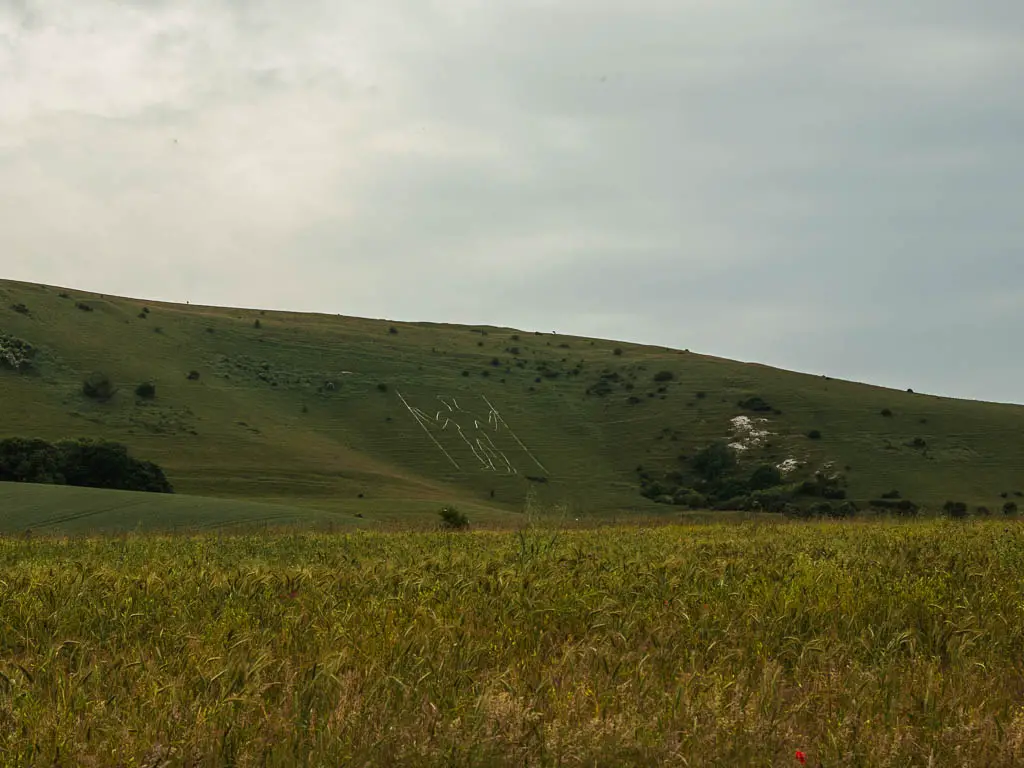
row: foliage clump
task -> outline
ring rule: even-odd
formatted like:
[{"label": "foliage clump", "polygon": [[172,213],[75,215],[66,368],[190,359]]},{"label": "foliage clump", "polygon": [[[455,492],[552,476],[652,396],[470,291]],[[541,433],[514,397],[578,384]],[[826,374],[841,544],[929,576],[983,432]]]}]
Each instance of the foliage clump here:
[{"label": "foliage clump", "polygon": [[156,392],[155,384],[151,382],[144,382],[135,387],[135,395],[143,399],[151,399],[155,398]]},{"label": "foliage clump", "polygon": [[441,520],[441,525],[445,528],[455,530],[463,530],[469,528],[469,521],[465,513],[452,506],[445,506],[440,509],[438,513]]},{"label": "foliage clump", "polygon": [[52,484],[165,493],[173,493],[173,489],[161,468],[156,464],[131,457],[125,445],[110,441],[82,439],[63,441],[54,444],[43,440],[14,437],[0,440],[0,481]]},{"label": "foliage clump", "polygon": [[943,507],[944,514],[955,519],[961,519],[967,516],[968,512],[968,508],[966,503],[961,501],[946,501]]},{"label": "foliage clump", "polygon": [[5,367],[15,371],[23,372],[31,370],[34,366],[34,360],[37,350],[28,342],[5,333],[0,333],[0,367]]},{"label": "foliage clump", "polygon": [[111,378],[105,373],[98,371],[94,371],[83,380],[82,391],[85,396],[98,401],[105,401],[110,399],[114,395],[117,390]]},{"label": "foliage clump", "polygon": [[773,409],[771,405],[760,396],[754,395],[738,402],[737,405],[742,409],[755,412],[771,412]]}]

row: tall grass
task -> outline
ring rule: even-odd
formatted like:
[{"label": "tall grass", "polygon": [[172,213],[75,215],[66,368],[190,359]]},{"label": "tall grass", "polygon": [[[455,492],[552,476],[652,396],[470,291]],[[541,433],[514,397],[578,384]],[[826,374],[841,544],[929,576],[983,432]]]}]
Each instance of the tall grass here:
[{"label": "tall grass", "polygon": [[1024,527],[992,521],[982,523],[729,525],[507,532],[171,537],[145,536],[83,540],[0,540],[0,765],[160,766],[183,765],[795,765],[796,749],[823,766],[1015,765],[1024,758]]}]

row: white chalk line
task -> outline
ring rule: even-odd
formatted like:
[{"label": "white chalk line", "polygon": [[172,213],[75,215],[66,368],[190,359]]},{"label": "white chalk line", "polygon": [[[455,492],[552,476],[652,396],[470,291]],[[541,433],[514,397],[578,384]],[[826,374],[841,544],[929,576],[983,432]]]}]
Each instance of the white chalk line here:
[{"label": "white chalk line", "polygon": [[426,424],[425,419],[421,420],[420,412],[417,413],[418,409],[414,410],[400,393],[396,389],[396,393],[415,420],[417,421],[437,447],[452,464],[461,471],[461,466],[451,456],[434,436]]},{"label": "white chalk line", "polygon": [[505,427],[522,449],[541,470],[548,473],[546,468],[529,450],[523,443],[507,423],[497,410],[485,396],[481,394],[481,397],[488,406],[495,419],[501,423]]}]

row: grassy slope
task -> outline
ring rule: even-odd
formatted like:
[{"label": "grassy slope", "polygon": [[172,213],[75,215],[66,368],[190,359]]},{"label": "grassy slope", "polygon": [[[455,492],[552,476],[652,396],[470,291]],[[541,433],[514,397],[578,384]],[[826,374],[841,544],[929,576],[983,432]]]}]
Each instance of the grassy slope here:
[{"label": "grassy slope", "polygon": [[[137,455],[162,463],[179,492],[377,516],[427,509],[449,500],[495,516],[520,509],[530,489],[543,501],[589,512],[653,507],[637,494],[636,466],[673,468],[678,457],[728,434],[738,399],[756,393],[782,412],[768,415],[773,446],[746,461],[798,457],[812,470],[827,461],[848,467],[851,497],[865,499],[895,487],[915,501],[935,504],[951,497],[998,507],[1000,492],[1024,488],[1024,407],[931,397],[751,365],[675,350],[505,329],[398,323],[334,316],[162,304],[0,280],[0,329],[42,347],[38,376],[0,370],[1,434],[51,438],[96,434],[128,443]],[[452,425],[443,432],[433,418],[447,408],[437,397],[453,398],[468,411],[458,418],[471,441],[488,434],[518,473],[485,471]],[[83,375],[96,368],[107,372],[122,388],[109,403],[94,403],[79,394]],[[631,392],[618,385],[604,398],[584,394],[606,369],[633,383]],[[153,403],[138,403],[131,390],[144,379],[156,381],[158,396]],[[488,430],[488,398],[511,429]],[[651,376],[668,369],[675,377],[660,394]],[[398,394],[429,418],[418,424]],[[905,445],[916,436],[928,441],[927,453]],[[542,360],[559,376],[547,379],[535,369]],[[811,429],[820,429],[824,439],[812,442],[803,436]],[[525,475],[547,476],[545,485],[526,481]],[[27,305],[29,316],[12,311],[15,302]],[[75,308],[79,299],[95,308],[91,313]],[[185,378],[192,368],[202,374],[197,382]],[[880,417],[882,408],[892,408],[894,418]]]},{"label": "grassy slope", "polygon": [[132,531],[168,531],[230,528],[235,525],[263,525],[274,527],[313,523],[325,529],[337,527],[352,528],[361,521],[353,516],[299,507],[231,499],[220,499],[176,494],[172,495],[17,483],[0,483],[0,534],[20,533],[25,531],[47,534],[116,533]]}]

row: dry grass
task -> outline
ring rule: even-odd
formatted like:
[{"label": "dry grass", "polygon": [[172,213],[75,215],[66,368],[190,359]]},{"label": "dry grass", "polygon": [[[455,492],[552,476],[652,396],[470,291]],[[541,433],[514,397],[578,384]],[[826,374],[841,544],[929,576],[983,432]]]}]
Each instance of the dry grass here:
[{"label": "dry grass", "polygon": [[140,536],[84,540],[0,540],[0,765],[137,766],[208,765],[795,765],[795,749],[822,766],[1013,765],[1024,761],[1024,583],[1024,527],[995,521],[982,523],[729,525],[514,532],[172,537]]}]

